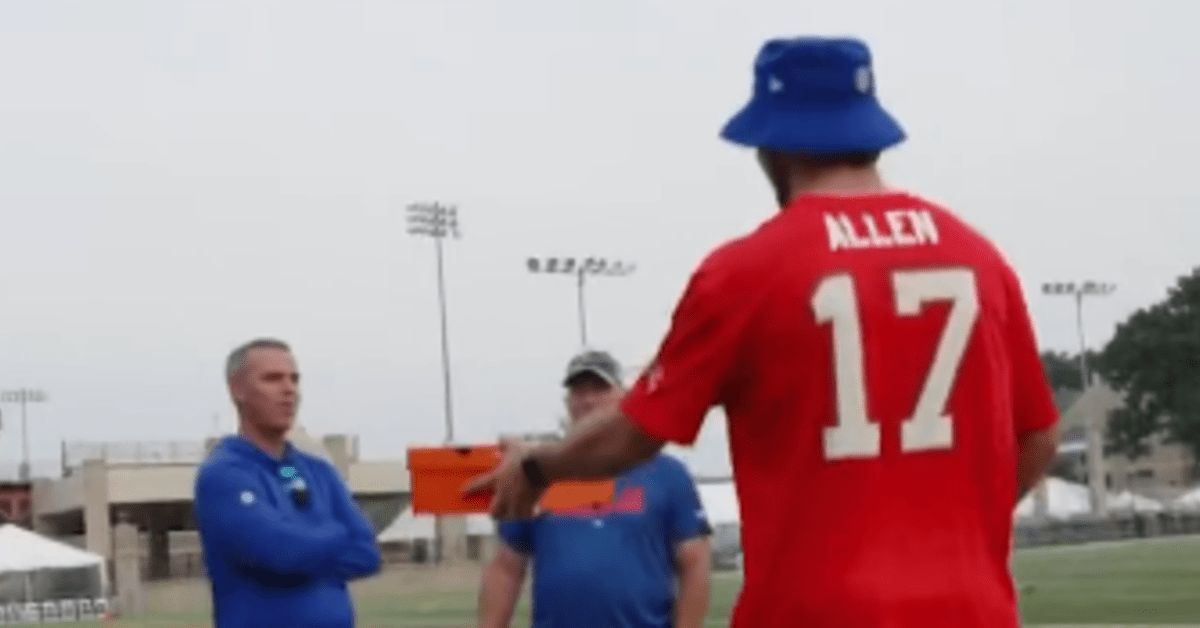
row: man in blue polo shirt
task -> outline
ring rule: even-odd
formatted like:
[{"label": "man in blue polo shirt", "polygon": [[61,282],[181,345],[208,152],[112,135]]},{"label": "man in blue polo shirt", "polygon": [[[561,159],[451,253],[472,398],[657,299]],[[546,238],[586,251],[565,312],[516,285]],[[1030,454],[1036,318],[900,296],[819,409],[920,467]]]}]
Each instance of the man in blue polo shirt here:
[{"label": "man in blue polo shirt", "polygon": [[[532,520],[502,522],[499,526],[500,544],[494,559],[483,572],[478,615],[480,628],[508,628],[530,563],[533,568],[533,628],[701,628],[708,608],[710,584],[710,528],[690,474],[679,460],[661,453],[617,479],[614,499],[610,504],[567,512],[544,513]],[[624,391],[619,364],[607,353],[587,350],[570,361],[564,381],[569,419],[574,423],[604,405],[618,403]]]}]

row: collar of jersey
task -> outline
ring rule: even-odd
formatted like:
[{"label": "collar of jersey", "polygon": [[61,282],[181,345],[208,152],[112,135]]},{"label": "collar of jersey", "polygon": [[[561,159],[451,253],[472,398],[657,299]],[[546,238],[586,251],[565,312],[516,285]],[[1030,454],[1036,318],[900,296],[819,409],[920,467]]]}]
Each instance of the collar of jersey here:
[{"label": "collar of jersey", "polygon": [[832,204],[838,204],[850,201],[876,201],[885,199],[908,201],[912,199],[911,195],[904,191],[888,189],[874,191],[838,192],[822,192],[802,193],[794,197],[783,207],[781,211],[787,211],[791,209],[814,205],[823,207]]}]

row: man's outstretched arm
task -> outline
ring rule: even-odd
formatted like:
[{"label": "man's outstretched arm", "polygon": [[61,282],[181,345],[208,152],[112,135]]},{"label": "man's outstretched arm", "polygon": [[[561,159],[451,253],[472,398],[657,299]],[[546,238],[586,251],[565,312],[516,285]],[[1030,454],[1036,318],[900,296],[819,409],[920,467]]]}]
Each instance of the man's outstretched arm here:
[{"label": "man's outstretched arm", "polygon": [[647,433],[614,405],[582,421],[565,440],[536,448],[529,454],[540,463],[549,482],[565,479],[592,479],[613,477],[651,458],[661,450],[666,442]]}]

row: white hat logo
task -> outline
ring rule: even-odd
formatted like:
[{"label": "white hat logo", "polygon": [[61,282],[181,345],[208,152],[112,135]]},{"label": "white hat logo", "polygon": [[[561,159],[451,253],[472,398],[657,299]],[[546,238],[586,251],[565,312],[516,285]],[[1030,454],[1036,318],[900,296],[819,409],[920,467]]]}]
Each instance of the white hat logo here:
[{"label": "white hat logo", "polygon": [[865,94],[870,93],[872,85],[872,73],[869,66],[861,66],[856,70],[854,79],[855,87],[860,93]]}]

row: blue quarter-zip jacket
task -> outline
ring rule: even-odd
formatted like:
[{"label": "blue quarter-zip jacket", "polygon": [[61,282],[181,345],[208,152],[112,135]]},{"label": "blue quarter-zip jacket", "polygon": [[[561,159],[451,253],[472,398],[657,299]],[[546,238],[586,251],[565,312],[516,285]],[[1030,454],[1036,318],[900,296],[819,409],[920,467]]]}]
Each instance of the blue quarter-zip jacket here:
[{"label": "blue quarter-zip jacket", "polygon": [[195,485],[194,510],[213,596],[215,628],[354,628],[355,617],[346,582],[377,573],[381,564],[374,530],[355,503],[332,464],[288,445],[282,459],[275,459],[246,440],[233,436],[222,439],[199,469]]}]

